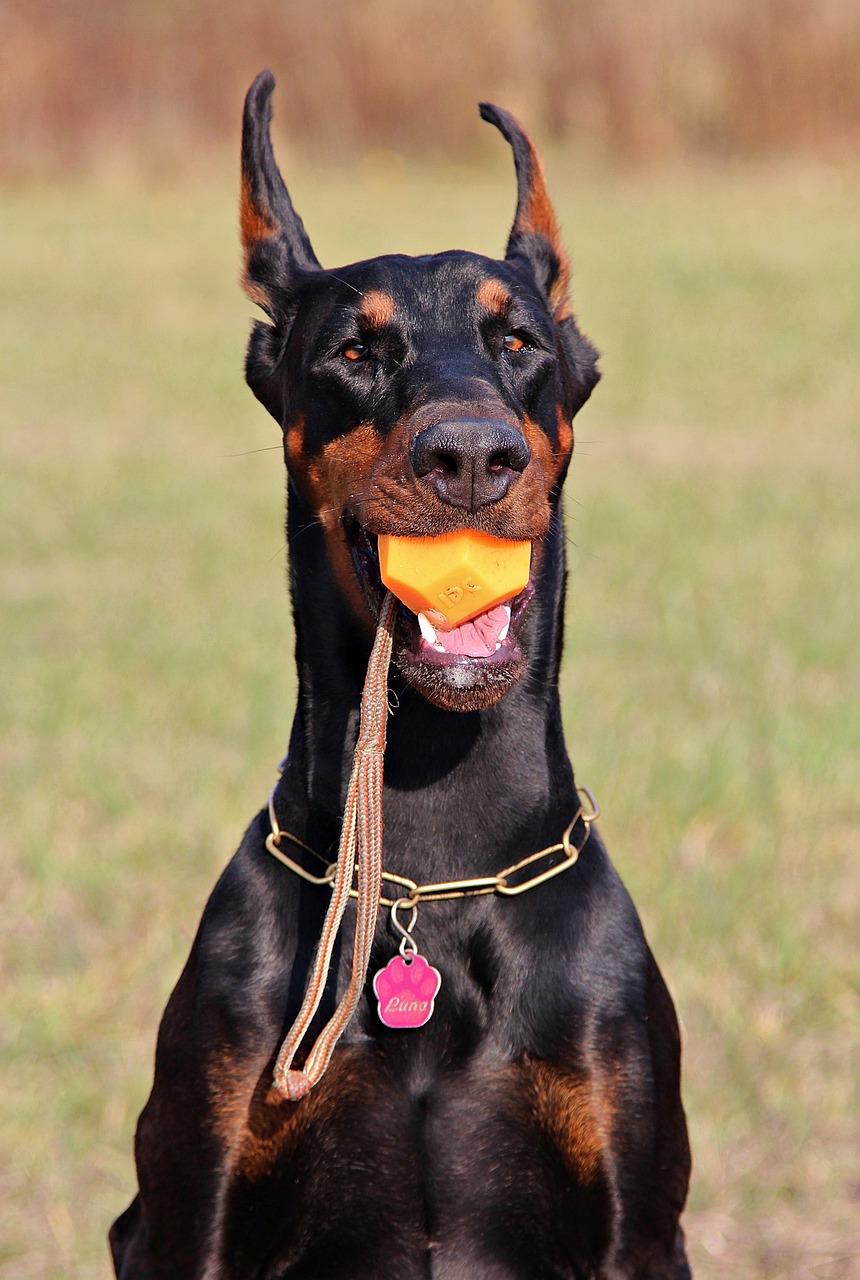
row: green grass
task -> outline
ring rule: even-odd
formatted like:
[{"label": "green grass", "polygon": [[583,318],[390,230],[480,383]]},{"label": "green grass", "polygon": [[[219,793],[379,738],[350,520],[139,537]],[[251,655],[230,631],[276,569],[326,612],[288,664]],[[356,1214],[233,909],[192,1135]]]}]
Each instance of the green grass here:
[{"label": "green grass", "polygon": [[[604,803],[603,833],[638,904],[686,1025],[685,1091],[697,1164],[687,1227],[699,1277],[857,1278],[856,992],[858,790],[860,786],[857,557],[860,281],[856,174],[792,170],[615,177],[559,161],[548,167],[575,263],[576,308],[604,355],[605,381],[581,419],[568,503],[570,546],[569,629],[562,690],[576,769]],[[234,188],[227,168],[183,191],[76,185],[6,192],[2,208],[2,510],[4,514],[0,875],[3,920],[0,1127],[0,1268],[15,1279],[108,1276],[103,1232],[132,1192],[131,1134],[149,1086],[156,1021],[188,948],[207,892],[270,785],[290,725],[293,685],[282,529],[283,476],[276,429],[242,384],[241,357],[251,309],[236,287]],[[404,170],[383,159],[352,172],[294,173],[294,192],[324,261],[333,264],[375,252],[464,246],[497,253],[514,206],[508,166],[491,173]]]}]

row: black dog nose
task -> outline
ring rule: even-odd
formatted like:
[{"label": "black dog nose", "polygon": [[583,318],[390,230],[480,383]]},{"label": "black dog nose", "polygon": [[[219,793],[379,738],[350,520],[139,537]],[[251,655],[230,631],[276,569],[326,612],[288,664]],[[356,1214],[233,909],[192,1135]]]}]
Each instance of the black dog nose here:
[{"label": "black dog nose", "polygon": [[488,419],[458,419],[439,422],[420,431],[413,439],[410,450],[411,463],[416,476],[426,478],[441,499],[451,506],[465,508],[473,512],[504,497],[517,476],[524,471],[531,458],[530,448],[520,431],[505,423]]}]

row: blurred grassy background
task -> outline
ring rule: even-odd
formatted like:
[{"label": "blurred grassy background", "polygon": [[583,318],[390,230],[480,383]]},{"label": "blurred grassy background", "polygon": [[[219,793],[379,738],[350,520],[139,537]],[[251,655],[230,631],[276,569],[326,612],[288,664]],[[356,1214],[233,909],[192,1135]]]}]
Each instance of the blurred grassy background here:
[{"label": "blurred grassy background", "polygon": [[[188,73],[218,107],[199,116],[141,64],[116,85],[139,85],[137,129],[92,49],[123,24],[203,59],[198,43],[176,44],[178,6],[118,7],[102,29],[34,0],[28,27],[57,37],[18,56],[20,76],[50,49],[65,49],[82,101],[104,73],[96,104],[54,134],[7,130],[5,164],[28,181],[7,182],[0,214],[3,559],[0,643],[0,901],[5,1012],[0,1028],[0,1271],[19,1280],[109,1275],[103,1232],[132,1192],[131,1133],[149,1087],[156,1022],[186,954],[207,892],[269,786],[290,725],[293,681],[282,528],[283,475],[276,428],[244,387],[240,363],[251,309],[238,292],[234,160],[218,148],[221,112],[235,135],[240,90],[265,60],[279,72],[284,169],[322,260],[331,265],[378,251],[501,250],[515,203],[509,155],[474,116],[474,98],[493,94],[526,113],[537,135],[556,133],[534,43],[535,78],[487,85],[465,67],[457,22],[430,62],[451,61],[455,110],[439,116],[439,148],[485,146],[485,162],[409,160],[393,122],[409,99],[390,95],[376,116],[344,113],[344,136],[318,140],[344,152],[365,132],[377,149],[364,159],[296,160],[290,84],[364,37],[354,16],[305,62],[291,51],[231,62],[222,81]],[[696,1161],[688,1231],[698,1277],[843,1280],[860,1277],[856,964],[860,758],[857,561],[860,278],[857,165],[830,162],[848,133],[832,128],[832,149],[795,135],[793,156],[703,165],[676,128],[671,148],[687,158],[620,170],[609,157],[640,153],[606,133],[599,147],[547,149],[550,183],[574,257],[576,309],[602,352],[605,380],[581,418],[568,499],[571,583],[563,696],[576,769],[604,803],[603,834],[637,902],[686,1024],[686,1096]],[[163,92],[166,143],[156,148],[147,107]],[[15,6],[4,12],[7,34],[25,30]],[[95,43],[84,59],[72,37],[86,28]],[[816,4],[823,25],[852,10]],[[269,9],[246,26],[263,43]],[[115,149],[102,130],[116,104]],[[669,35],[648,56],[662,66]],[[435,104],[413,142],[426,142]],[[306,80],[306,120],[318,105]],[[604,119],[614,110],[594,80]]]}]

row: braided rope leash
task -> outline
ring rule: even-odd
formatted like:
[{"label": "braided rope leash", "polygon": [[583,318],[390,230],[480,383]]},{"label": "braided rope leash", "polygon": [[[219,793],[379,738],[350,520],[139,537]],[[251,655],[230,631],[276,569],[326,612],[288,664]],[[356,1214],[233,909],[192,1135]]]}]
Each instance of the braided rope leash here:
[{"label": "braided rope leash", "polygon": [[[360,728],[348,790],[331,898],[301,1008],[281,1047],[274,1067],[274,1087],[285,1100],[296,1101],[307,1095],[323,1075],[337,1043],[359,1003],[366,980],[382,887],[382,807],[383,765],[388,711],[387,678],[392,649],[396,599],[387,591],[381,610],[362,695]],[[357,912],[350,981],[331,1019],[319,1034],[302,1069],[293,1069],[291,1064],[319,1006],[331,964],[333,950],[357,869]]]}]

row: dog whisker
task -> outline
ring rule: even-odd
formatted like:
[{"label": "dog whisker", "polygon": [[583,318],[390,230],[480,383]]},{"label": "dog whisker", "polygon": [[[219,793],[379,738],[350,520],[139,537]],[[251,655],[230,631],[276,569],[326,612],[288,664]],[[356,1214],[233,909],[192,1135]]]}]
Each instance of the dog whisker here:
[{"label": "dog whisker", "polygon": [[283,452],[283,444],[279,445],[267,446],[244,451],[237,453],[223,454],[219,456],[223,459],[227,459],[238,458],[248,456],[262,452],[271,451]]},{"label": "dog whisker", "polygon": [[283,540],[276,551],[269,557],[267,563],[270,563],[279,557],[288,553],[288,545],[286,540]]},{"label": "dog whisker", "polygon": [[323,269],[326,275],[330,276],[341,284],[350,289],[358,295],[362,297],[365,296],[363,291],[345,280],[330,269]]}]

